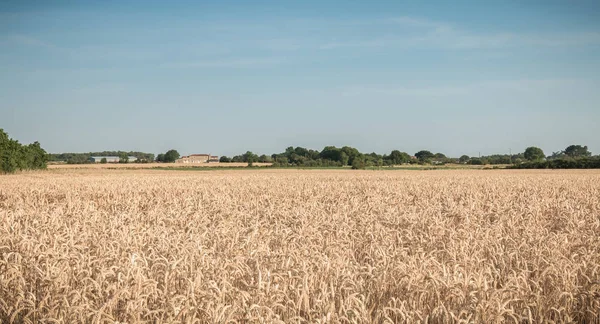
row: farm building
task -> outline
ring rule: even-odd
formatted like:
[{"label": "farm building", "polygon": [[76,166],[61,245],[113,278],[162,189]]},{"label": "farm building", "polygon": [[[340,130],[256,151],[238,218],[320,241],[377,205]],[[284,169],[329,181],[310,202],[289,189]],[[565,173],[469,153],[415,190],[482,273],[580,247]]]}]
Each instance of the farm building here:
[{"label": "farm building", "polygon": [[209,154],[192,154],[188,156],[183,156],[175,161],[177,163],[195,164],[199,163],[218,162],[218,156],[213,156]]},{"label": "farm building", "polygon": [[[102,161],[102,159],[106,159],[106,162],[109,163],[118,163],[120,160],[121,159],[117,156],[92,156],[91,158],[90,156],[90,161],[94,163],[101,163]],[[137,159],[137,157],[131,156],[128,157],[128,162],[135,162]]]}]

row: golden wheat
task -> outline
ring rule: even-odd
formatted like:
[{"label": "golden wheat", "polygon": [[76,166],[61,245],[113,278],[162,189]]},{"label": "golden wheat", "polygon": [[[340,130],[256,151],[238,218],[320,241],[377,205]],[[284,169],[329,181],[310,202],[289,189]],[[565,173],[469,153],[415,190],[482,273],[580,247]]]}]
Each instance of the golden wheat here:
[{"label": "golden wheat", "polygon": [[0,177],[0,321],[4,323],[74,322],[111,323],[165,322],[172,323],[280,322],[349,323],[526,323],[561,322],[598,323],[600,311],[600,172],[594,171],[336,171],[222,171],[200,172],[142,170],[55,170]]}]

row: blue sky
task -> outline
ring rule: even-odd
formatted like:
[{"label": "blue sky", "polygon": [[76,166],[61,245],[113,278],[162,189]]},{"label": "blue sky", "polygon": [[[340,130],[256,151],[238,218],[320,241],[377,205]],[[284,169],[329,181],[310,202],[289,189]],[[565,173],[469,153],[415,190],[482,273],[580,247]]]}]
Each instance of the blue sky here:
[{"label": "blue sky", "polygon": [[600,150],[600,2],[596,1],[489,1],[162,1],[29,1],[0,2],[0,127],[24,144],[38,140],[50,152],[73,152],[111,150],[135,150],[158,153],[174,147],[182,154],[205,153],[232,155],[250,150],[259,153],[278,153],[290,145],[320,149],[326,145],[351,145],[363,151],[384,153],[396,149],[412,153],[424,149],[456,156],[524,151],[527,146],[540,146],[548,154],[572,144],[586,144],[596,155]]}]

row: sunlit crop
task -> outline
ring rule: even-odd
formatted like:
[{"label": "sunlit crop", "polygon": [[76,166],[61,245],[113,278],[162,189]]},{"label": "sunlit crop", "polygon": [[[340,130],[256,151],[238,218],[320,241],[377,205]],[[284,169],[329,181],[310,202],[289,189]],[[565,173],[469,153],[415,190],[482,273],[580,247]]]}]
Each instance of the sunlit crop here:
[{"label": "sunlit crop", "polygon": [[0,177],[0,323],[152,322],[213,323],[237,322],[400,323],[539,323],[554,322],[598,323],[600,311],[600,171],[510,171],[506,170],[438,171],[311,171],[259,170],[249,171],[53,170]]}]

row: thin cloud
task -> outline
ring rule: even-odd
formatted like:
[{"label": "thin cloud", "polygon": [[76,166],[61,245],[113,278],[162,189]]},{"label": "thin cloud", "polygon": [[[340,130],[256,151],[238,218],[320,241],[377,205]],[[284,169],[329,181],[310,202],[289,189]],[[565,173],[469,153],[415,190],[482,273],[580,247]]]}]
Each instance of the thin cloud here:
[{"label": "thin cloud", "polygon": [[381,87],[373,86],[354,86],[346,89],[342,91],[342,96],[352,97],[350,96],[375,95],[409,96],[414,97],[439,97],[465,95],[470,93],[469,87],[448,87],[444,86],[440,87],[424,87],[420,88],[416,87],[392,86],[385,86]]},{"label": "thin cloud", "polygon": [[349,87],[342,89],[341,95],[350,97],[355,96],[386,95],[406,97],[438,97],[461,96],[470,96],[484,92],[512,91],[537,93],[551,91],[558,89],[593,89],[598,86],[592,81],[584,79],[519,79],[515,80],[494,80],[456,86],[420,87],[409,87],[398,85],[382,86],[384,85],[361,85]]},{"label": "thin cloud", "polygon": [[399,17],[389,18],[382,20],[383,23],[396,24],[406,26],[426,28],[441,29],[451,27],[448,24],[440,22],[422,18],[404,16]]},{"label": "thin cloud", "polygon": [[283,60],[278,58],[238,58],[240,59],[216,60],[199,61],[189,62],[177,62],[165,63],[159,66],[165,68],[262,68],[275,66],[283,63]]},{"label": "thin cloud", "polygon": [[386,46],[390,44],[390,40],[382,39],[376,39],[372,40],[360,41],[336,42],[332,42],[323,44],[319,46],[319,49],[326,50],[341,48],[350,48],[355,47],[359,48],[374,47],[382,47]]},{"label": "thin cloud", "polygon": [[398,30],[396,35],[388,35],[367,39],[338,41],[322,43],[318,48],[322,50],[329,50],[341,48],[351,48],[395,47],[408,49],[413,48],[432,48],[452,50],[494,49],[524,47],[564,47],[600,45],[600,31],[579,31],[560,33],[513,33],[507,32],[485,33],[478,33],[462,29],[447,23],[418,18],[406,17],[398,17],[373,21],[383,24],[392,24],[408,28],[402,28]]}]

